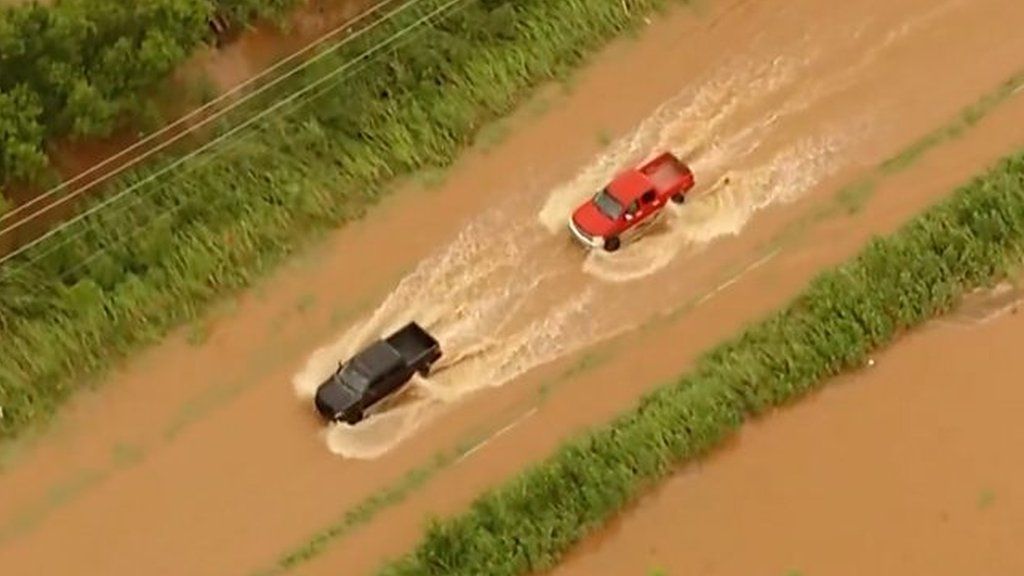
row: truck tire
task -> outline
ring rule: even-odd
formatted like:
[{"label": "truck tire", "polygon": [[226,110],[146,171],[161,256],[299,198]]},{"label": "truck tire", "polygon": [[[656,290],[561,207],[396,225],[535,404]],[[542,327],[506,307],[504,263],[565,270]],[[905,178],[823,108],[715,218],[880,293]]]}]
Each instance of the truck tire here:
[{"label": "truck tire", "polygon": [[348,424],[353,426],[359,423],[364,419],[364,415],[362,410],[356,410],[347,414],[344,421]]},{"label": "truck tire", "polygon": [[421,366],[421,367],[417,369],[417,373],[423,378],[427,378],[429,376],[430,370],[430,366]]},{"label": "truck tire", "polygon": [[617,236],[613,236],[605,239],[604,244],[604,249],[608,252],[614,252],[620,248],[621,244],[620,240]]},{"label": "truck tire", "polygon": [[685,195],[681,193],[677,193],[672,196],[671,197],[671,201],[677,204],[681,204],[685,203]]}]

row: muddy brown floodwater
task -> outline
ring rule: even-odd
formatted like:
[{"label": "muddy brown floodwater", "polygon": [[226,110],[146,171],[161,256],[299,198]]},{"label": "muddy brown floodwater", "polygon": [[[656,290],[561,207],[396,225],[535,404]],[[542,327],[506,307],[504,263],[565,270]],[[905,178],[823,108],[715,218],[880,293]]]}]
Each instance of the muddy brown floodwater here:
[{"label": "muddy brown floodwater", "polygon": [[1020,384],[1024,366],[1019,344],[1024,337],[1024,315],[1004,310],[1002,315],[986,319],[985,314],[936,323],[908,337],[875,358],[873,367],[838,380],[817,396],[747,426],[730,447],[677,475],[572,555],[552,576],[644,574],[656,567],[671,575],[734,576],[754,574],[826,574],[833,576],[872,574],[927,574],[931,576],[974,574],[1024,574],[1024,555],[1019,548],[1024,532],[1024,460],[1017,455],[1024,440],[1024,388]]},{"label": "muddy brown floodwater", "polygon": [[[1024,102],[1016,96],[900,174],[885,176],[856,213],[817,220],[784,247],[773,240],[822,207],[833,206],[838,188],[945,122],[1024,66],[1023,5],[1015,0],[912,0],[841,3],[819,0],[736,0],[703,4],[700,12],[673,9],[635,39],[616,43],[577,76],[570,91],[548,88],[506,125],[508,135],[466,155],[435,188],[413,183],[384,202],[368,219],[340,230],[212,318],[205,344],[189,344],[186,330],[129,362],[95,393],[80,395],[51,432],[23,448],[0,477],[0,565],[16,574],[243,574],[266,565],[440,453],[482,436],[487,443],[348,534],[297,574],[364,574],[416,542],[425,514],[458,512],[481,491],[550,453],[568,435],[607,419],[685,367],[697,354],[791,298],[819,270],[849,257],[874,234],[886,232],[1024,140]],[[304,393],[341,354],[413,315],[441,334],[449,360],[437,377],[416,384],[420,399],[353,428],[320,426]],[[613,170],[663,149],[677,151],[694,165],[699,181],[692,200],[656,233],[612,256],[586,255],[570,244],[558,222]]]}]

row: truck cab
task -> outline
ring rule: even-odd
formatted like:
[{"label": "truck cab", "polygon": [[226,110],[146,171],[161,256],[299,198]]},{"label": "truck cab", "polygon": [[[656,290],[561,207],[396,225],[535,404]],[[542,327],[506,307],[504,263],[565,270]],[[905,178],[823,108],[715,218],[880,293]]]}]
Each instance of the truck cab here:
[{"label": "truck cab", "polygon": [[363,420],[368,410],[386,398],[395,394],[417,373],[426,376],[432,366],[442,355],[439,342],[415,322],[411,322],[386,338],[374,341],[346,362],[340,363],[337,371],[318,387],[315,397],[315,407],[322,417],[332,421],[341,421],[353,425]]},{"label": "truck cab", "polygon": [[687,193],[694,185],[694,179],[691,169],[669,152],[665,152],[639,167],[620,173],[606,186],[577,208],[570,217],[569,228],[573,237],[588,248],[601,248],[610,252],[618,250],[624,237],[640,231],[662,211],[669,201],[682,204]]}]

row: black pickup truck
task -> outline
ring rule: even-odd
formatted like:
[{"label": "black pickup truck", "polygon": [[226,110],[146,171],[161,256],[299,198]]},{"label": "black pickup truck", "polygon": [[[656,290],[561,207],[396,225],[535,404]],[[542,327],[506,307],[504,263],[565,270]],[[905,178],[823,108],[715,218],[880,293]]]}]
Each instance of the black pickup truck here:
[{"label": "black pickup truck", "polygon": [[341,421],[354,425],[362,420],[366,410],[401,389],[417,372],[424,376],[428,375],[431,367],[442,355],[438,341],[415,322],[411,322],[386,338],[373,342],[346,362],[341,363],[338,370],[318,387],[315,398],[316,408],[323,417],[332,421]]}]

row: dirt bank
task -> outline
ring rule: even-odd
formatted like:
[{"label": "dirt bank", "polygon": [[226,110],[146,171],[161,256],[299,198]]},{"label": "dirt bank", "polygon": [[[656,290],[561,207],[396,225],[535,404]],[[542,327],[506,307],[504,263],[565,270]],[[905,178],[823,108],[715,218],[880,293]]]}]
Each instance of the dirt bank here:
[{"label": "dirt bank", "polygon": [[[310,573],[367,572],[385,555],[402,551],[416,538],[424,511],[455,511],[480,490],[544,455],[565,435],[606,418],[724,336],[786,300],[817,270],[851,255],[872,233],[888,229],[1024,138],[1024,109],[1016,99],[909,171],[885,182],[856,216],[820,222],[796,245],[774,253],[772,240],[857,174],[941,123],[1024,65],[1024,42],[1009,15],[1024,16],[1024,8],[1011,1],[860,3],[846,7],[812,0],[715,3],[702,15],[678,11],[608,51],[576,78],[568,95],[553,90],[509,123],[504,140],[493,139],[460,162],[439,185],[423,191],[421,183],[386,202],[372,219],[344,229],[225,311],[215,323],[190,335],[208,335],[204,345],[190,344],[185,333],[139,357],[95,394],[77,401],[54,432],[23,453],[0,479],[0,564],[24,574],[91,573],[224,574],[263,566],[348,509],[476,430],[497,429],[537,406],[528,419],[440,475],[401,506],[392,507],[305,569]],[[382,457],[365,461],[343,459],[326,450],[308,404],[295,399],[292,385],[316,348],[389,326],[402,310],[424,313],[465,352],[475,336],[499,327],[497,343],[481,362],[455,365],[443,390],[480,389],[479,374],[497,374],[505,386],[459,397],[401,443],[390,434]],[[694,202],[655,240],[658,251],[624,250],[618,261],[584,256],[544,224],[602,178],[604,169],[660,146],[674,148],[692,159],[702,180]],[[623,329],[638,327],[595,354],[596,364],[565,379],[557,376],[598,341]],[[554,311],[588,293],[581,312],[541,330]],[[939,84],[930,67],[940,60],[949,68]],[[490,309],[518,310],[506,324]],[[461,291],[463,303],[441,298],[448,289]],[[716,187],[728,172],[737,186]],[[478,267],[490,263],[498,268],[484,276]],[[659,322],[659,314],[692,303]],[[487,296],[510,296],[489,306]]]},{"label": "dirt bank", "polygon": [[1021,460],[1012,456],[1024,440],[1024,427],[1017,416],[1024,405],[1024,391],[1019,384],[1023,364],[1017,344],[1024,335],[1024,315],[1007,313],[978,325],[984,314],[971,314],[918,332],[877,357],[871,370],[840,379],[818,396],[747,427],[732,446],[679,475],[578,550],[554,575],[619,575],[663,567],[667,574],[741,575],[754,573],[779,574],[1013,574],[1024,572],[1024,559],[1016,545],[1024,529],[1024,494],[1017,479],[1024,473]]}]

